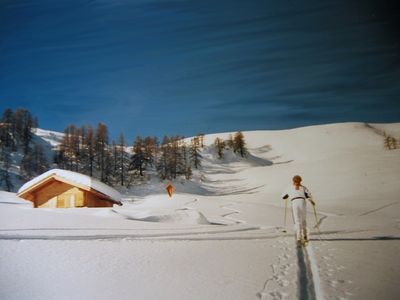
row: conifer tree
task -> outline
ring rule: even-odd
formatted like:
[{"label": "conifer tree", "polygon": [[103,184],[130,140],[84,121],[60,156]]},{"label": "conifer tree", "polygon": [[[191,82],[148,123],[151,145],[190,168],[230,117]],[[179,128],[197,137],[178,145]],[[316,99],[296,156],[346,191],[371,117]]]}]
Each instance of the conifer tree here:
[{"label": "conifer tree", "polygon": [[117,144],[113,139],[110,147],[112,155],[112,177],[114,182],[117,182],[119,178],[119,155],[118,146]]},{"label": "conifer tree", "polygon": [[118,140],[118,144],[117,148],[118,152],[118,165],[119,183],[122,187],[123,186],[128,182],[126,180],[127,174],[129,167],[129,159],[128,155],[125,150],[126,146],[126,141],[124,135],[121,133]]},{"label": "conifer tree", "polygon": [[396,138],[394,136],[390,136],[390,139],[391,149],[397,149],[398,142]]},{"label": "conifer tree", "polygon": [[97,168],[100,173],[100,180],[103,182],[107,182],[110,171],[111,173],[110,164],[106,164],[111,162],[111,158],[109,154],[108,145],[108,130],[105,124],[99,123],[96,130],[95,139],[95,152]]},{"label": "conifer tree", "polygon": [[105,158],[104,156],[104,161],[103,182],[110,185],[114,185],[114,184],[116,181],[113,175],[113,156],[111,147],[107,144],[104,152]]},{"label": "conifer tree", "polygon": [[155,161],[157,156],[158,144],[157,137],[146,137],[144,140],[144,156],[146,159],[145,164],[147,165],[154,166]]},{"label": "conifer tree", "polygon": [[37,174],[41,174],[45,172],[49,169],[49,165],[43,148],[41,145],[37,144],[35,144],[33,148],[34,171]]},{"label": "conifer tree", "polygon": [[384,148],[388,150],[390,150],[391,145],[390,140],[390,135],[389,137],[385,131],[384,134]]},{"label": "conifer tree", "polygon": [[175,179],[177,176],[178,165],[179,153],[179,148],[177,140],[175,136],[172,136],[170,139],[170,144],[169,159],[168,164],[170,176],[168,176],[172,179],[173,178]]},{"label": "conifer tree", "polygon": [[186,179],[189,180],[190,180],[193,174],[192,175],[192,170],[190,162],[189,154],[189,150],[185,142],[183,142],[181,146],[182,156],[182,164],[183,168],[182,170],[182,174],[184,174]]},{"label": "conifer tree", "polygon": [[88,136],[87,138],[88,132],[88,126],[81,126],[79,129],[79,152],[78,154],[79,172],[86,174],[89,174],[89,165],[88,140]]},{"label": "conifer tree", "polygon": [[177,178],[177,176],[185,173],[185,164],[183,161],[182,149],[181,145],[182,137],[178,136],[172,136],[170,144],[171,144],[170,151],[170,162],[169,162],[171,177],[175,179]]},{"label": "conifer tree", "polygon": [[19,143],[23,148],[24,153],[27,153],[29,150],[29,145],[33,137],[32,130],[33,127],[36,126],[34,119],[31,114],[28,110],[22,108],[18,108],[13,115],[13,122],[16,138]]},{"label": "conifer tree", "polygon": [[11,148],[6,146],[4,143],[0,143],[0,187],[4,186],[6,190],[6,191],[10,192],[13,190],[14,186],[12,182],[10,173],[11,163],[11,155],[10,157]]},{"label": "conifer tree", "polygon": [[3,115],[0,122],[0,142],[7,148],[9,148],[8,151],[14,152],[18,149],[16,149],[15,132],[15,127],[13,123],[13,111],[10,109],[6,109],[3,113]]},{"label": "conifer tree", "polygon": [[53,157],[53,163],[54,163],[59,167],[57,168],[63,169],[67,169],[66,163],[66,159],[64,155],[64,151],[61,149],[61,145],[59,145],[56,149],[54,154]]},{"label": "conifer tree", "polygon": [[170,140],[168,136],[164,136],[163,140],[160,147],[160,156],[157,163],[157,169],[159,176],[162,180],[169,178],[170,174],[169,164],[170,148]]},{"label": "conifer tree", "polygon": [[20,174],[23,178],[28,180],[39,174],[43,173],[48,170],[49,166],[46,158],[44,152],[43,147],[37,144],[35,144],[31,150],[25,153],[21,161],[21,172]]},{"label": "conifer tree", "polygon": [[81,139],[80,134],[80,130],[74,125],[72,124],[67,126],[67,127],[64,131],[64,136],[61,142],[60,146],[60,150],[62,153],[61,157],[64,161],[64,165],[68,170],[79,171],[80,158],[80,141]]},{"label": "conifer tree", "polygon": [[225,143],[228,147],[233,149],[234,147],[234,142],[232,134],[229,134],[229,136]]},{"label": "conifer tree", "polygon": [[189,153],[190,159],[193,166],[197,169],[201,166],[201,159],[202,157],[200,153],[200,141],[199,137],[195,136],[191,141],[191,143]]},{"label": "conifer tree", "polygon": [[397,149],[398,145],[398,141],[393,136],[389,135],[385,132],[384,133],[384,148],[388,150],[390,150]]},{"label": "conifer tree", "polygon": [[9,193],[13,189],[13,185],[11,179],[10,172],[9,172],[11,165],[11,156],[12,148],[15,147],[11,132],[12,120],[12,110],[8,109],[4,111],[3,116],[0,123],[0,187],[4,186]]},{"label": "conifer tree", "polygon": [[82,133],[80,128],[76,128],[73,137],[73,152],[75,163],[75,171],[79,173],[83,163],[82,159]]},{"label": "conifer tree", "polygon": [[247,156],[247,152],[248,153],[244,137],[243,133],[239,131],[239,132],[236,133],[233,140],[233,149],[235,153],[238,153],[243,157]]},{"label": "conifer tree", "polygon": [[225,146],[225,142],[221,139],[218,137],[217,137],[214,142],[214,144],[217,150],[218,158],[220,159],[224,158],[223,157]]},{"label": "conifer tree", "polygon": [[132,170],[138,170],[140,176],[144,176],[143,171],[144,169],[144,165],[146,161],[145,152],[144,154],[145,146],[142,137],[138,136],[137,136],[134,142],[132,147],[133,153],[131,157],[130,168]]},{"label": "conifer tree", "polygon": [[199,133],[197,136],[199,140],[200,147],[203,148],[204,148],[204,135],[203,133]]},{"label": "conifer tree", "polygon": [[87,130],[85,142],[87,154],[87,169],[90,176],[92,177],[95,164],[95,155],[96,151],[95,146],[96,145],[94,131],[92,127],[88,125]]}]

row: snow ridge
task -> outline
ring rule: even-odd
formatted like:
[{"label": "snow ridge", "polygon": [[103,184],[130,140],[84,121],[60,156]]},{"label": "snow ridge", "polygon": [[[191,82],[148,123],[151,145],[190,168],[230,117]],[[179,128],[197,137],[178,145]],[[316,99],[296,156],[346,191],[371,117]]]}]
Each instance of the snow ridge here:
[{"label": "snow ridge", "polygon": [[314,290],[316,299],[319,300],[323,300],[325,299],[323,290],[319,274],[318,266],[317,262],[313,249],[311,245],[308,245],[306,248],[309,260],[309,265],[311,268],[312,277]]}]

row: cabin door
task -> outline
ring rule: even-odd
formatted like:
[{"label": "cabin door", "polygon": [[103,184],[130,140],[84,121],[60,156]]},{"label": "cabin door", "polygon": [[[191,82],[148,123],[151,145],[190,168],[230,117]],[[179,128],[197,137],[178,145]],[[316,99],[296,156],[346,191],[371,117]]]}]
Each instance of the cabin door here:
[{"label": "cabin door", "polygon": [[57,207],[62,208],[66,208],[83,207],[85,203],[84,198],[84,193],[78,189],[74,188],[58,196]]},{"label": "cabin door", "polygon": [[70,194],[69,197],[69,206],[67,207],[75,207],[75,194]]},{"label": "cabin door", "polygon": [[72,193],[65,193],[63,194],[58,196],[57,207],[60,208],[68,208],[75,207],[75,195]]},{"label": "cabin door", "polygon": [[66,194],[62,194],[57,197],[57,207],[60,208],[64,208],[69,207],[65,205],[67,204],[66,201],[67,196]]}]

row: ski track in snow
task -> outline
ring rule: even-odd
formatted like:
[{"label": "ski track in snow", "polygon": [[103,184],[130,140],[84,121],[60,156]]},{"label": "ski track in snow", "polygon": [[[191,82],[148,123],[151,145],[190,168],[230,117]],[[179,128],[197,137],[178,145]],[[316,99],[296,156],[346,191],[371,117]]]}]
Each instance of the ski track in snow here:
[{"label": "ski track in snow", "polygon": [[[323,300],[325,299],[320,277],[316,258],[312,246],[309,245],[305,247],[296,247],[297,265],[297,293],[296,298],[303,300]],[[287,279],[289,273],[294,272],[293,268],[295,264],[292,259],[292,255],[289,246],[290,242],[288,238],[284,240],[279,240],[278,243],[273,245],[273,247],[279,247],[282,254],[278,256],[278,261],[274,264],[270,265],[272,272],[272,277],[267,278],[261,291],[257,295],[259,299],[264,300],[268,299],[277,300],[287,299],[289,296],[294,299],[294,295],[289,294],[290,290],[285,290],[285,287],[289,287],[290,283]]]},{"label": "ski track in snow", "polygon": [[292,255],[288,252],[290,251],[288,239],[283,239],[272,245],[272,247],[277,248],[283,253],[277,257],[277,261],[275,264],[271,264],[270,267],[272,271],[272,276],[267,279],[266,280],[261,291],[257,293],[258,298],[262,300],[272,299],[273,300],[279,300],[287,298],[289,295],[289,291],[281,291],[290,285],[290,282],[286,279],[285,279],[292,270],[290,269],[294,267],[294,264],[290,262]]},{"label": "ski track in snow", "polygon": [[308,265],[311,270],[312,278],[313,282],[314,294],[317,300],[321,300],[325,299],[319,274],[318,266],[317,262],[316,257],[313,250],[312,245],[308,245],[305,249],[307,253],[309,259],[309,263]]},{"label": "ski track in snow", "polygon": [[[112,240],[127,239],[131,240],[138,239],[136,240],[145,239],[158,239],[169,238],[178,240],[181,239],[187,240],[193,239],[193,236],[200,235],[207,235],[207,237],[202,238],[198,238],[198,240],[205,240],[212,239],[210,235],[216,235],[214,239],[225,238],[218,235],[244,232],[249,231],[259,231],[260,227],[253,227],[251,226],[231,228],[235,226],[230,226],[226,229],[216,230],[207,230],[179,232],[173,232],[169,231],[157,233],[119,234],[93,234],[89,233],[86,235],[62,235],[58,234],[50,235],[52,234],[44,235],[20,234],[0,234],[0,240]],[[239,236],[225,237],[231,240],[248,239],[252,239],[273,238],[276,236],[257,236],[248,237],[244,236]]]},{"label": "ski track in snow", "polygon": [[195,200],[189,201],[183,204],[183,208],[186,209],[184,208],[189,209],[195,209],[195,208],[187,206],[190,204],[199,202],[198,201],[198,200],[197,198],[193,199]]},{"label": "ski track in snow", "polygon": [[371,210],[370,210],[359,215],[360,216],[365,216],[378,211],[383,209],[400,203],[400,201],[397,201],[383,206],[381,206],[375,209]]},{"label": "ski track in snow", "polygon": [[240,220],[236,218],[231,217],[231,215],[238,214],[242,213],[241,212],[240,210],[230,207],[236,204],[234,203],[230,203],[228,204],[227,204],[220,206],[220,208],[228,210],[230,210],[230,212],[228,213],[222,214],[221,217],[228,219],[228,220],[236,222],[236,224],[245,224],[246,222],[242,220]]},{"label": "ski track in snow", "polygon": [[[227,204],[221,205],[220,208],[223,209],[229,210],[231,212],[225,213],[220,215],[221,217],[234,222],[237,224],[245,224],[248,222],[231,217],[233,215],[242,213],[241,212],[241,211],[237,209],[230,207],[233,206],[237,203],[229,203]],[[188,205],[191,204],[198,203],[199,201],[196,197],[194,200],[184,203],[182,208],[176,210],[187,209],[196,209],[193,207]]]},{"label": "ski track in snow", "polygon": [[[184,240],[191,241],[224,240],[255,240],[278,239],[287,237],[287,234],[276,234],[275,228],[262,228],[255,226],[232,228],[236,225],[226,225],[224,226],[217,226],[225,228],[220,230],[209,230],[174,232],[169,231],[164,232],[129,234],[95,234],[91,233],[85,234],[70,234],[66,235],[58,234],[47,234],[43,235],[35,234],[0,234],[0,240],[161,240],[180,241]],[[369,231],[359,230],[361,231],[338,231],[327,233],[323,235],[349,234]],[[38,230],[57,231],[81,231],[81,229],[60,229],[44,229]],[[37,231],[34,229],[8,229],[3,231],[11,232],[16,231]],[[320,241],[330,241],[324,237]],[[319,239],[311,239],[311,241],[319,241]],[[388,239],[386,236],[381,239]],[[397,237],[392,239],[398,239]],[[347,238],[342,238],[344,240]],[[353,238],[348,238],[350,240]]]},{"label": "ski track in snow", "polygon": [[305,247],[297,247],[298,272],[298,299],[303,300],[312,300],[316,299],[314,283],[313,278],[312,270],[310,266],[310,262],[308,253]]}]

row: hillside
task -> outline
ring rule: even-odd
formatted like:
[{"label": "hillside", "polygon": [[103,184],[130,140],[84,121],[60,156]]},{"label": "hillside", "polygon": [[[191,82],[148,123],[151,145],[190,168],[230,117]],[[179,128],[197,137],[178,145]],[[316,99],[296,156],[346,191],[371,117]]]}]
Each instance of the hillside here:
[{"label": "hillside", "polygon": [[[291,299],[295,298],[308,299],[395,299],[400,291],[397,282],[400,266],[395,258],[400,250],[399,216],[400,210],[398,177],[400,173],[400,150],[386,150],[383,146],[383,131],[400,138],[400,124],[343,123],[274,131],[258,131],[244,132],[249,152],[248,158],[242,158],[228,149],[221,160],[212,145],[216,137],[227,139],[230,133],[205,135],[202,153],[202,166],[189,182],[178,178],[174,183],[177,193],[170,199],[163,190],[169,181],[162,182],[154,176],[146,185],[138,185],[130,189],[121,189],[125,206],[100,209],[32,209],[12,193],[1,193],[0,198],[0,264],[4,271],[0,275],[0,299],[87,298],[106,299],[112,297],[123,299],[139,298],[154,299]],[[295,248],[290,213],[286,226],[288,233],[283,232],[285,205],[280,196],[295,174],[300,174],[317,203],[318,221],[321,235],[316,228],[313,211],[309,206],[308,223],[311,233],[311,243],[303,250]],[[57,142],[57,134],[39,130],[37,137],[46,142],[49,148]],[[26,282],[15,278],[32,278]]]}]

